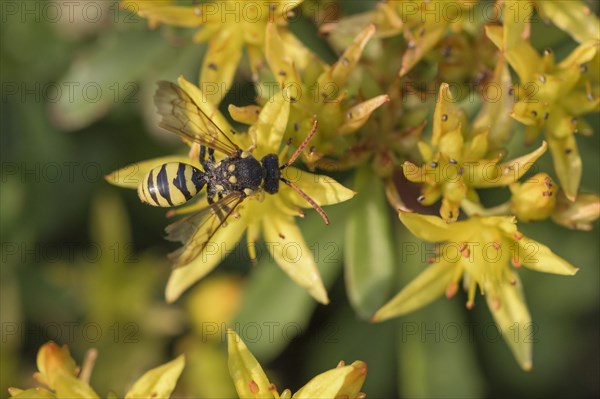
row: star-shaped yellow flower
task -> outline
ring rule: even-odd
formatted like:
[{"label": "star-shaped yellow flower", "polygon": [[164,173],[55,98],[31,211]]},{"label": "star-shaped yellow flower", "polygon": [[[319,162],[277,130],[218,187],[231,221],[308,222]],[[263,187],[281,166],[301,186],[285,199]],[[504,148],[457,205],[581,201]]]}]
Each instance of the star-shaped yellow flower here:
[{"label": "star-shaped yellow flower", "polygon": [[[39,372],[34,373],[34,378],[40,383],[44,385],[49,389],[40,387],[24,390],[16,388],[9,388],[9,392],[12,398],[18,398],[29,399],[33,398],[48,399],[92,399],[99,398],[98,394],[90,387],[89,382],[96,355],[96,351],[90,351],[82,368],[78,367],[66,346],[60,347],[52,341],[40,346],[37,357],[37,365]],[[125,399],[144,398],[169,398],[185,365],[185,357],[183,355],[165,364],[150,370],[137,379],[125,395]],[[107,397],[118,397],[112,393]]]},{"label": "star-shaped yellow flower", "polygon": [[300,399],[304,398],[309,399],[317,398],[326,399],[344,398],[353,399],[363,399],[367,396],[360,391],[367,374],[367,364],[361,361],[356,361],[349,365],[345,365],[343,361],[335,368],[322,373],[313,378],[305,385],[292,395],[289,389],[284,390],[280,396],[275,385],[270,383],[268,378],[261,366],[235,331],[229,329],[227,335],[228,340],[229,370],[240,398],[290,399],[291,398]]},{"label": "star-shaped yellow flower", "polygon": [[[173,270],[166,287],[167,302],[173,302],[189,287],[212,270],[233,250],[246,231],[250,259],[256,258],[256,244],[262,234],[270,257],[299,285],[304,288],[319,302],[328,304],[328,297],[313,256],[294,220],[294,216],[303,216],[303,208],[311,208],[310,203],[287,185],[281,184],[278,192],[272,196],[260,190],[248,196],[236,209],[235,214],[227,219],[227,225],[217,230],[202,251],[190,262]],[[282,92],[277,92],[260,111],[257,120],[248,130],[248,134],[233,134],[229,136],[240,148],[247,149],[257,160],[268,154],[277,154],[280,150],[290,111],[289,96]],[[320,205],[330,205],[345,201],[353,197],[355,193],[328,177],[309,173],[290,166],[283,170],[284,176]],[[111,183],[128,188],[137,188],[144,175],[151,169],[169,160],[177,160],[199,166],[196,158],[166,157],[131,165],[106,177]],[[233,131],[232,127],[211,103],[206,101],[199,88],[180,77],[178,82],[180,87],[193,99],[195,106],[203,110],[224,133]],[[174,212],[178,214],[201,209],[207,206],[203,197],[197,203]],[[195,233],[198,237],[210,235],[204,230],[212,228],[206,224],[199,227]],[[192,154],[197,153],[192,146]]]},{"label": "star-shaped yellow flower", "polygon": [[432,205],[442,196],[440,215],[447,221],[457,220],[461,203],[465,198],[477,203],[479,199],[475,189],[505,186],[515,182],[527,172],[533,164],[546,150],[545,143],[537,150],[508,162],[500,163],[504,154],[498,150],[495,156],[489,157],[488,128],[474,135],[467,133],[466,119],[463,113],[456,107],[448,85],[444,83],[440,88],[439,95],[433,118],[433,134],[430,145],[423,141],[419,143],[419,149],[425,164],[418,166],[407,160],[403,166],[403,172],[407,179],[416,183],[422,183],[422,194],[418,199],[423,205]]},{"label": "star-shaped yellow flower", "polygon": [[[504,54],[507,60],[519,77],[520,83],[514,88],[517,98],[511,116],[526,126],[526,141],[532,143],[543,129],[553,158],[555,171],[567,198],[572,201],[576,199],[582,175],[582,164],[576,140],[576,134],[592,135],[592,128],[578,116],[588,113],[600,111],[600,83],[599,72],[600,68],[599,43],[597,35],[581,44],[559,63],[555,62],[554,54],[549,48],[540,56],[529,41],[529,22],[527,17],[531,15],[533,5],[529,2],[504,1],[504,26],[488,26],[486,30],[488,36]],[[578,23],[583,27],[586,23],[596,26],[590,30],[598,31],[598,18],[588,14],[585,19],[590,21]],[[555,9],[554,2],[544,1],[539,3],[548,12]],[[579,12],[584,17],[582,5],[573,1],[573,13]],[[583,38],[592,37],[585,29],[578,29],[578,37]],[[568,26],[576,26],[571,20]]]},{"label": "star-shaped yellow flower", "polygon": [[[488,306],[501,331],[507,332],[509,328],[517,326],[523,334],[530,327],[531,319],[522,291],[521,283],[511,264],[516,268],[523,266],[536,271],[565,275],[574,275],[578,269],[555,254],[547,247],[540,243],[524,236],[518,231],[514,217],[472,217],[467,220],[448,224],[438,217],[401,212],[400,219],[412,234],[423,240],[444,243],[439,248],[438,255],[431,259],[431,265],[406,286],[373,316],[373,321],[381,321],[408,313],[426,305],[445,293],[448,299],[457,293],[461,279],[468,294],[467,308],[471,309],[474,305],[477,286],[486,298]],[[518,361],[524,369],[531,369],[531,343],[520,340],[512,340],[506,332],[504,336]]]},{"label": "star-shaped yellow flower", "polygon": [[238,65],[242,57],[243,49],[247,51],[253,76],[257,78],[259,69],[264,63],[264,51],[265,29],[268,22],[272,22],[276,25],[297,68],[303,68],[311,57],[310,53],[298,39],[286,29],[287,23],[295,8],[302,3],[302,0],[265,1],[251,2],[236,0],[224,0],[198,3],[191,6],[176,5],[172,1],[124,0],[121,7],[131,10],[136,10],[140,16],[147,18],[151,27],[155,27],[160,23],[182,27],[200,29],[194,36],[194,42],[208,42],[208,50],[203,58],[199,82],[217,85],[218,89],[206,94],[206,98],[214,104],[218,104],[231,86]]}]

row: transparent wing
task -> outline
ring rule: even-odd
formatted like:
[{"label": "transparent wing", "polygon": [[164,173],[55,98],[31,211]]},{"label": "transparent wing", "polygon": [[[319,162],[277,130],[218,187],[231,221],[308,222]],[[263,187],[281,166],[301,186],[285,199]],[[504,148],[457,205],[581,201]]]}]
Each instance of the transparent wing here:
[{"label": "transparent wing", "polygon": [[217,231],[227,224],[227,220],[246,196],[241,192],[233,192],[210,206],[167,226],[165,230],[167,234],[166,238],[171,241],[177,241],[184,244],[181,248],[169,254],[169,258],[174,262],[174,268],[184,266],[200,255]]},{"label": "transparent wing", "polygon": [[160,115],[161,119],[159,126],[178,135],[187,140],[201,144],[214,149],[230,156],[235,154],[239,148],[210,118],[194,101],[183,89],[174,83],[166,81],[158,81],[158,88],[154,97],[154,101]]}]

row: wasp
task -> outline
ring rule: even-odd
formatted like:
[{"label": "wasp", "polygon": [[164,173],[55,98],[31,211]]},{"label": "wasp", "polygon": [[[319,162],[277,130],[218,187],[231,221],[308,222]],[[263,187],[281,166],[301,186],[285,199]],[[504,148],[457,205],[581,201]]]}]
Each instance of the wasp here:
[{"label": "wasp", "polygon": [[[226,225],[228,218],[235,213],[236,208],[249,196],[260,191],[273,195],[278,192],[281,182],[291,187],[315,209],[327,225],[330,221],[322,208],[296,185],[284,177],[282,172],[295,161],[305,148],[316,132],[318,123],[315,118],[310,132],[288,161],[281,163],[278,154],[268,154],[258,160],[248,151],[242,151],[206,114],[186,91],[172,82],[160,81],[154,99],[160,118],[159,126],[179,136],[187,141],[200,144],[199,160],[202,170],[190,164],[178,162],[165,163],[150,170],[143,178],[138,188],[138,195],[142,202],[159,207],[172,207],[184,204],[194,198],[205,189],[208,206],[166,227],[167,239],[184,242],[184,247],[172,254],[176,267],[185,265],[199,255],[217,231]],[[217,161],[215,157],[216,150],[225,156]],[[205,228],[206,233],[199,236],[195,233],[201,228]],[[185,247],[194,248],[186,252]]]}]

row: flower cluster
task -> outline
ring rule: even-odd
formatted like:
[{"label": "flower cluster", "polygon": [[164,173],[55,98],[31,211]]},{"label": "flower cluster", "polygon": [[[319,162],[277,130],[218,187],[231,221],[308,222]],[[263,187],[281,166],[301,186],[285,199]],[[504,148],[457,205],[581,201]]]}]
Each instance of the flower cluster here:
[{"label": "flower cluster", "polygon": [[[78,367],[66,346],[60,347],[53,342],[48,342],[39,349],[37,359],[38,372],[34,373],[34,378],[45,387],[26,389],[10,388],[9,392],[12,398],[49,399],[93,399],[101,397],[90,387],[89,382],[97,353],[93,350],[89,351],[83,367]],[[232,329],[227,334],[230,374],[240,398],[256,397],[267,398],[291,398],[291,391],[285,390],[280,396],[273,384],[271,384],[260,365],[241,339]],[[360,360],[346,366],[342,360],[336,368],[327,371],[316,376],[294,394],[294,398],[336,398],[343,397],[361,399],[367,397],[360,391],[367,374],[367,365]],[[128,399],[140,398],[170,398],[176,387],[177,382],[185,366],[185,356],[181,355],[174,360],[146,372],[133,383],[124,397]],[[107,398],[120,397],[111,392]]]},{"label": "flower cluster", "polygon": [[[259,160],[277,153],[283,183],[276,194],[263,187],[243,194],[244,200],[234,209],[212,207],[213,196],[227,194],[219,180],[220,192],[200,196],[200,201],[171,212],[176,215],[210,209],[222,224],[194,223],[190,240],[182,239],[186,263],[173,270],[165,294],[170,303],[198,280],[211,272],[245,233],[251,260],[256,258],[256,248],[262,236],[274,260],[290,278],[322,304],[330,302],[315,261],[293,217],[305,215],[301,208],[314,207],[327,220],[320,206],[337,204],[352,198],[356,193],[329,178],[284,164],[290,144],[297,147],[292,159],[301,159],[309,170],[341,171],[358,170],[353,189],[358,191],[357,205],[349,210],[346,238],[345,279],[351,303],[362,317],[378,322],[416,310],[442,295],[454,297],[462,284],[467,293],[467,309],[474,307],[477,290],[485,296],[492,315],[502,328],[531,321],[517,270],[521,266],[547,273],[574,275],[578,269],[517,229],[517,221],[531,222],[549,219],[566,228],[589,230],[600,213],[598,195],[579,193],[583,168],[575,137],[593,133],[583,115],[600,111],[598,19],[578,0],[569,12],[547,1],[506,1],[499,4],[491,21],[473,17],[478,1],[399,1],[378,3],[372,10],[319,26],[339,55],[331,66],[310,50],[288,29],[294,9],[302,10],[302,1],[257,2],[251,9],[239,1],[211,2],[185,6],[169,2],[131,1],[152,28],[162,24],[198,29],[193,40],[208,43],[198,82],[219,82],[230,88],[239,64],[248,64],[257,93],[256,104],[241,106],[227,104],[231,120],[249,127],[238,132],[217,109],[225,93],[207,94],[181,76],[178,81],[179,99],[170,99],[167,117],[164,104],[157,100],[163,126],[180,133],[191,148],[189,156],[164,157],[131,165],[106,177],[111,183],[128,188],[154,184],[152,171],[169,162],[187,163],[197,170],[219,167],[228,154],[204,161],[205,147],[219,151],[220,131],[235,148]],[[393,268],[403,267],[394,258],[389,211],[384,196],[406,228],[419,239],[439,243],[438,254],[430,259],[426,269],[386,304]],[[240,396],[279,396],[252,355],[230,332],[230,368]],[[533,9],[581,43],[559,62],[551,48],[539,53],[530,42]],[[358,362],[327,372],[351,382],[325,393],[320,375],[293,396],[358,396],[367,367]],[[507,342],[523,369],[532,367],[531,342]],[[548,171],[532,174],[549,147],[558,185]],[[495,190],[511,197],[503,204],[488,206],[483,193]],[[512,143],[524,124],[524,141],[537,147],[528,153]],[[291,261],[285,251],[289,243],[297,245],[302,256]],[[219,245],[217,250],[199,245],[202,236]],[[217,128],[209,127],[201,115],[207,116]],[[136,177],[128,183],[119,176]],[[510,67],[518,79],[512,81]]]}]

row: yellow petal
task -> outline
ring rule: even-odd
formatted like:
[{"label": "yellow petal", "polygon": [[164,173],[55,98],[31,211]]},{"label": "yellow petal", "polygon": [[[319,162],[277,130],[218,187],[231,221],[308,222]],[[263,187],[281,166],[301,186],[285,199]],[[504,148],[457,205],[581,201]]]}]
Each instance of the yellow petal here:
[{"label": "yellow petal", "polygon": [[473,132],[477,134],[484,131],[488,132],[487,137],[490,146],[494,149],[501,147],[510,139],[512,131],[513,120],[510,116],[510,112],[514,104],[514,100],[512,96],[508,94],[512,85],[512,81],[506,61],[502,57],[498,62],[491,81],[496,83],[484,87],[483,98],[489,100],[484,102],[480,112],[477,115],[473,123]]},{"label": "yellow petal", "polygon": [[367,364],[361,361],[354,361],[351,365],[334,368],[318,375],[311,380],[291,397],[297,399],[330,398],[348,398],[353,399],[357,397],[367,376]]},{"label": "yellow petal", "polygon": [[258,362],[235,331],[230,329],[227,331],[228,347],[228,361],[230,374],[235,386],[237,393],[240,398],[266,398],[271,399],[273,396],[270,390],[270,383],[262,368]]},{"label": "yellow petal", "polygon": [[182,27],[199,27],[207,18],[199,13],[196,8],[189,7],[173,6],[167,4],[170,2],[150,1],[139,2],[133,1],[125,1],[121,7],[128,11],[138,10],[139,15],[148,19],[151,27],[155,27],[159,23],[164,23],[170,25]]},{"label": "yellow petal", "polygon": [[261,107],[256,105],[250,105],[246,106],[238,107],[232,104],[228,104],[228,110],[231,116],[235,121],[248,125],[252,125],[258,121],[258,116],[260,113]]},{"label": "yellow petal", "polygon": [[558,27],[569,34],[580,43],[589,40],[597,41],[600,36],[600,21],[597,17],[583,1],[546,1],[542,0],[535,3],[541,14],[548,18]]},{"label": "yellow petal", "polygon": [[270,68],[278,83],[282,88],[287,84],[291,82],[299,82],[300,80],[292,58],[288,55],[286,46],[279,35],[277,27],[274,23],[269,23],[267,26],[265,38],[265,55]]},{"label": "yellow petal", "polygon": [[405,226],[413,235],[426,241],[439,242],[453,239],[457,239],[456,234],[444,220],[437,216],[425,215],[409,212],[401,212],[399,214],[399,218]]},{"label": "yellow petal", "polygon": [[[196,86],[184,78],[182,74],[178,78],[178,84],[191,98],[194,103],[194,105],[204,112],[216,126],[226,133],[230,132],[232,128],[225,117],[220,113],[213,103],[210,102],[207,98],[208,96]],[[236,141],[236,135],[229,135],[230,139],[240,146],[240,143]],[[212,81],[211,84],[221,84],[218,82]],[[202,124],[198,122],[198,126],[202,126]]]},{"label": "yellow petal", "polygon": [[99,397],[88,384],[72,375],[68,374],[59,374],[56,379],[55,390],[57,399],[97,399]]},{"label": "yellow petal", "polygon": [[39,371],[36,378],[39,382],[44,384],[52,389],[56,389],[56,379],[62,374],[74,376],[76,375],[77,365],[71,356],[67,345],[60,347],[54,342],[49,342],[40,347],[37,356],[37,367]]},{"label": "yellow petal", "polygon": [[230,252],[234,250],[235,246],[242,236],[247,225],[247,218],[242,210],[240,219],[229,218],[227,226],[221,228],[217,231],[197,257],[186,265],[174,269],[171,274],[167,283],[165,296],[168,303],[171,303],[178,299],[181,294],[197,281],[202,278],[215,268]]},{"label": "yellow petal", "polygon": [[[593,59],[598,52],[598,36],[593,40],[588,41],[583,43],[576,48],[562,61],[558,64],[558,68],[562,69],[566,69],[570,67],[575,67],[579,68],[581,64],[588,62]],[[598,29],[598,26],[595,28]]]},{"label": "yellow petal", "polygon": [[11,398],[20,399],[51,399],[56,398],[55,394],[54,394],[47,390],[43,388],[34,388],[23,390],[16,388],[7,388]]},{"label": "yellow petal", "polygon": [[531,318],[523,295],[521,282],[517,274],[511,272],[511,278],[515,281],[515,285],[507,284],[502,284],[495,289],[486,286],[486,299],[488,306],[501,333],[511,350],[517,361],[523,369],[529,371],[532,367],[532,348],[533,336],[535,325],[531,322]]},{"label": "yellow petal", "polygon": [[[283,176],[299,187],[305,193],[317,203],[322,206],[337,204],[348,200],[355,196],[355,192],[347,188],[328,176],[315,174],[292,167],[288,167],[283,171]],[[294,190],[282,184],[280,194],[287,200],[297,206],[307,208],[312,206]]]},{"label": "yellow petal", "polygon": [[438,19],[434,22],[433,20],[425,25],[426,29],[426,33],[423,35],[416,35],[416,40],[411,40],[412,44],[405,52],[402,58],[402,65],[399,74],[400,78],[407,73],[417,64],[426,53],[436,45],[447,30],[448,24],[443,18]]},{"label": "yellow petal", "polygon": [[264,238],[270,255],[288,276],[300,286],[305,289],[320,303],[327,304],[329,300],[318,269],[314,260],[312,252],[308,247],[298,227],[294,222],[292,217],[282,215],[278,213],[274,213],[271,217],[266,218],[263,223]]},{"label": "yellow petal", "polygon": [[[517,4],[505,5],[504,9],[512,9],[514,13],[510,17],[511,21],[515,21],[522,24],[510,24],[504,27],[489,25],[485,27],[486,34],[490,39],[499,49],[503,51],[507,60],[517,73],[521,82],[531,82],[534,71],[539,71],[541,59],[537,52],[529,43],[526,37],[522,37],[526,33],[524,16],[531,14],[526,14],[524,10],[518,10],[521,5]],[[526,3],[524,2],[510,2],[513,3]]]},{"label": "yellow petal", "polygon": [[185,364],[185,359],[184,355],[180,355],[179,357],[165,364],[148,371],[138,379],[127,393],[125,399],[142,398],[169,398],[174,389],[178,379],[182,372]]},{"label": "yellow petal", "polygon": [[238,29],[222,29],[217,34],[212,36],[209,42],[203,61],[200,73],[200,82],[207,99],[212,105],[218,105],[221,101],[231,86],[235,72],[242,54],[242,49],[243,41],[242,32]]},{"label": "yellow petal", "polygon": [[153,168],[168,162],[180,162],[190,164],[199,167],[198,162],[189,158],[190,157],[182,155],[180,156],[166,156],[131,164],[115,171],[105,176],[105,180],[116,186],[132,189],[137,189],[144,176]]},{"label": "yellow petal", "polygon": [[503,46],[502,50],[509,51],[518,48],[523,41],[528,39],[529,35],[529,30],[530,16],[532,15],[533,7],[532,2],[528,1],[506,0],[504,3],[504,19]]},{"label": "yellow petal", "polygon": [[441,262],[429,266],[414,279],[409,283],[392,299],[376,312],[371,321],[377,322],[381,321],[409,313],[426,305],[443,295],[453,278],[455,266],[446,262]]},{"label": "yellow petal", "polygon": [[[497,165],[493,168],[490,166],[482,165],[482,174],[475,174],[474,185],[477,187],[494,187],[505,186],[518,181],[534,164],[537,159],[544,154],[547,148],[547,144],[545,140],[539,148],[527,154],[512,160],[508,162]],[[495,170],[498,174],[494,174],[490,172]]]},{"label": "yellow petal", "polygon": [[350,74],[354,69],[362,54],[364,48],[375,32],[375,26],[370,24],[357,35],[350,46],[346,49],[340,59],[318,78],[317,83],[319,88],[326,87],[327,84],[334,83],[339,88],[344,87]]},{"label": "yellow petal", "polygon": [[460,161],[462,157],[463,147],[464,141],[461,133],[459,128],[453,130],[445,132],[440,138],[439,142],[438,149],[442,154],[448,158]]},{"label": "yellow petal", "polygon": [[337,129],[336,134],[343,135],[350,134],[354,132],[364,125],[372,113],[383,104],[390,101],[388,95],[380,95],[356,105],[346,112],[346,119],[342,125]]},{"label": "yellow petal", "polygon": [[38,352],[37,360],[37,364],[39,372],[34,375],[37,380],[51,388],[56,392],[56,397],[60,399],[98,398],[97,394],[90,388],[88,384],[76,377],[77,369],[75,362],[71,357],[67,346],[60,347],[52,342],[43,345]]},{"label": "yellow petal", "polygon": [[593,228],[591,223],[600,217],[600,196],[593,194],[579,194],[575,202],[571,202],[565,197],[563,192],[559,192],[557,200],[557,204],[554,212],[551,216],[554,222],[569,228],[589,231]]},{"label": "yellow petal", "polygon": [[485,157],[488,151],[488,143],[489,145],[488,136],[488,130],[486,130],[474,136],[472,140],[468,142],[468,146],[465,151],[469,159],[481,159]]},{"label": "yellow petal", "polygon": [[552,252],[548,247],[538,242],[527,237],[523,237],[517,241],[516,254],[521,262],[524,266],[535,271],[563,275],[575,275],[579,269]]},{"label": "yellow petal", "polygon": [[279,149],[286,127],[289,115],[290,105],[290,92],[284,90],[276,93],[268,101],[261,111],[258,118],[258,122],[251,128],[255,130],[257,143],[254,155],[258,160],[268,154],[277,153]]},{"label": "yellow petal", "polygon": [[447,132],[459,129],[460,123],[459,113],[456,106],[456,101],[453,96],[447,83],[442,83],[440,86],[439,92],[433,118],[433,130],[431,142],[434,146],[438,145],[442,136]]},{"label": "yellow petal", "polygon": [[549,146],[552,154],[555,170],[560,184],[567,198],[572,201],[575,200],[578,192],[582,174],[582,162],[578,150],[577,144],[574,135],[570,134],[565,137],[560,139],[547,135]]}]

